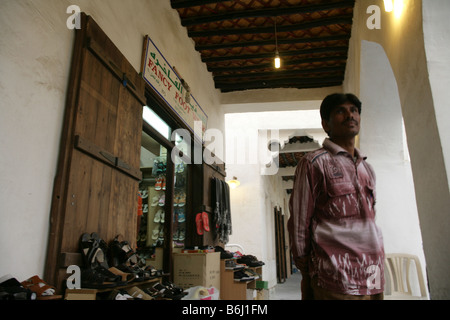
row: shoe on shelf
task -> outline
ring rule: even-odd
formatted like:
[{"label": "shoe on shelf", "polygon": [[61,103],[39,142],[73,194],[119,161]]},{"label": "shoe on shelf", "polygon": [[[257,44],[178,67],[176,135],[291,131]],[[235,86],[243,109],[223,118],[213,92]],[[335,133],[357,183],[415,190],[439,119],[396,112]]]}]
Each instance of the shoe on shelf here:
[{"label": "shoe on shelf", "polygon": [[230,270],[241,270],[245,268],[245,265],[239,264],[238,264],[233,260],[226,260],[225,263],[225,269]]},{"label": "shoe on shelf", "polygon": [[156,223],[164,223],[164,215],[165,215],[163,210],[161,209],[159,209],[155,214],[154,220],[152,220]]},{"label": "shoe on shelf", "polygon": [[156,227],[152,232],[152,238],[153,240],[157,240],[158,238],[159,231],[159,227]]},{"label": "shoe on shelf", "polygon": [[265,265],[265,263],[261,261],[258,260],[255,256],[251,255],[244,255],[237,259],[238,264],[239,263],[241,263],[246,265],[250,267],[259,267]]},{"label": "shoe on shelf", "polygon": [[178,206],[179,201],[180,197],[179,192],[175,192],[174,197],[174,201],[173,205],[176,206]]},{"label": "shoe on shelf", "polygon": [[185,239],[185,230],[180,230],[179,232],[179,236],[178,240],[180,241],[184,241]]},{"label": "shoe on shelf", "polygon": [[164,206],[165,204],[165,194],[161,195],[161,196],[158,201],[158,205],[160,206]]},{"label": "shoe on shelf", "polygon": [[140,192],[142,199],[146,199],[148,196],[148,190],[146,189],[142,189],[144,190],[140,190]]},{"label": "shoe on shelf", "polygon": [[183,192],[182,191],[179,195],[179,197],[177,203],[179,207],[181,207],[185,205],[186,203],[186,194]]},{"label": "shoe on shelf", "polygon": [[154,196],[152,199],[151,206],[153,207],[157,206],[159,201],[159,197],[158,196]]},{"label": "shoe on shelf", "polygon": [[256,280],[260,279],[261,277],[262,276],[253,270],[249,268],[247,268],[243,270],[246,274],[252,277]]},{"label": "shoe on shelf", "polygon": [[233,258],[233,254],[230,252],[219,246],[216,246],[215,249],[216,252],[220,252],[220,259],[231,259]]},{"label": "shoe on shelf", "polygon": [[242,270],[237,270],[239,271],[234,272],[234,281],[238,282],[242,282],[254,280],[254,277],[252,277],[248,275]]},{"label": "shoe on shelf", "polygon": [[178,222],[181,223],[186,221],[186,218],[184,212],[180,210],[178,210],[177,213],[178,218]]},{"label": "shoe on shelf", "polygon": [[162,183],[163,179],[162,177],[158,177],[156,180],[155,189],[156,190],[158,191],[162,189]]},{"label": "shoe on shelf", "polygon": [[134,287],[127,289],[128,294],[132,296],[133,298],[141,300],[154,300],[154,298],[150,295],[145,292],[139,288],[137,287]]}]

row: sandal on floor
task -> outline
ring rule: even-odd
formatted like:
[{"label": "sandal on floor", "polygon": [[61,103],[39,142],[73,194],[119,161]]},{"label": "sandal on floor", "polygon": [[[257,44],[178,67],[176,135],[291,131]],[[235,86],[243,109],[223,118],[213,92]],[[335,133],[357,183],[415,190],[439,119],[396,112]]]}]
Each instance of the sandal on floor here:
[{"label": "sandal on floor", "polygon": [[185,291],[180,287],[169,281],[163,281],[163,283],[161,283],[175,295],[180,296],[178,295],[184,296],[188,294],[187,292],[183,292]]},{"label": "sandal on floor", "polygon": [[21,282],[22,286],[36,293],[38,301],[39,300],[61,299],[63,295],[55,295],[56,288],[53,286],[49,285],[41,279],[40,280],[39,276],[36,275],[26,280]]},{"label": "sandal on floor", "polygon": [[172,290],[172,288],[159,283],[157,283],[151,288],[156,291],[158,295],[162,297],[163,299],[178,300],[185,296],[185,292],[180,293],[177,289]]},{"label": "sandal on floor", "polygon": [[37,294],[29,289],[25,287],[15,278],[8,274],[4,276],[0,277],[0,300],[36,300]]},{"label": "sandal on floor", "polygon": [[127,291],[123,289],[115,289],[110,292],[111,293],[107,296],[107,300],[137,300],[130,295],[129,295]]}]

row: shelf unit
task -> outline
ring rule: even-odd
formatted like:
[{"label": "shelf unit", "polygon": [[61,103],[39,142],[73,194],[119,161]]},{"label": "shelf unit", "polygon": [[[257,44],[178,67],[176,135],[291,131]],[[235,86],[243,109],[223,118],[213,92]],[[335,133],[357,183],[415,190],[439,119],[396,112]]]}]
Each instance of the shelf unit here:
[{"label": "shelf unit", "polygon": [[[256,281],[260,280],[262,279],[238,282],[234,280],[234,274],[237,270],[226,269],[225,266],[226,258],[221,261],[221,267],[220,290],[220,300],[247,300],[247,289],[256,289]],[[251,269],[258,274],[262,276],[262,267],[246,267]]]}]

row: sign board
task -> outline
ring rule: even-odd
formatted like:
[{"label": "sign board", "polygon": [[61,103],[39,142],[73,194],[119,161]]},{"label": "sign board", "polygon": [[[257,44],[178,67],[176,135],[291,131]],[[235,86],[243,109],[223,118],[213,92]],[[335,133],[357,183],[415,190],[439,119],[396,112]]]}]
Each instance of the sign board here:
[{"label": "sign board", "polygon": [[[182,84],[182,80],[180,78],[150,38],[146,35],[142,71],[142,75],[144,79],[159,95],[202,142],[207,126],[208,118],[206,114],[191,94],[186,89]],[[194,125],[196,121],[201,121],[202,125],[201,137],[199,131]],[[189,98],[185,99],[187,95]]]}]

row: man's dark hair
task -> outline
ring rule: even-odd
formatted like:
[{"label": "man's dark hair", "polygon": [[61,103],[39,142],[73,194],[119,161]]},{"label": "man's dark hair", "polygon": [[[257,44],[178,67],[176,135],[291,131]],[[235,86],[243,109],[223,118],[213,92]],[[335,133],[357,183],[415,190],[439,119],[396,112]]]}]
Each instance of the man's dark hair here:
[{"label": "man's dark hair", "polygon": [[351,103],[355,105],[358,109],[359,114],[361,114],[361,107],[362,103],[354,94],[348,93],[344,94],[340,93],[336,93],[328,96],[324,99],[321,105],[320,110],[320,114],[322,119],[328,121],[330,118],[331,113],[334,108],[341,105],[345,103]]}]

